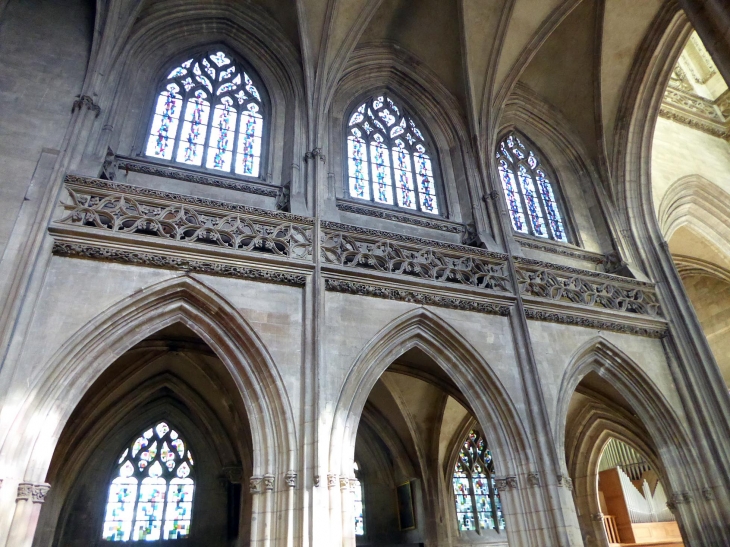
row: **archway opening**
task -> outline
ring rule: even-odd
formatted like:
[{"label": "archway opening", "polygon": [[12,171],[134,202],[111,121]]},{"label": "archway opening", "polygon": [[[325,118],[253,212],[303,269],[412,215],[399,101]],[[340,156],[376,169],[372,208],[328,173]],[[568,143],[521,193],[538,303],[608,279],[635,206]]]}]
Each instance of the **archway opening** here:
[{"label": "archway opening", "polygon": [[678,523],[667,502],[670,490],[666,470],[650,428],[643,423],[623,392],[596,372],[589,372],[579,383],[571,398],[566,419],[565,444],[567,469],[574,482],[574,498],[585,547],[607,547],[611,545],[648,545],[664,547],[680,547],[684,545]]},{"label": "archway opening", "polygon": [[495,469],[500,469],[500,462],[493,459],[489,446],[490,430],[480,427],[467,397],[434,359],[418,347],[413,347],[394,360],[377,381],[369,394],[358,426],[355,447],[355,458],[358,468],[358,481],[362,488],[363,533],[355,536],[357,545],[416,545],[423,544],[454,545],[464,542],[474,545],[505,544],[507,540],[499,488],[495,478]]},{"label": "archway opening", "polygon": [[[42,510],[34,545],[62,545],[66,546],[146,544],[221,545],[236,541],[238,545],[248,544],[250,533],[251,495],[242,486],[242,478],[252,475],[253,453],[250,427],[243,402],[225,365],[206,343],[186,326],[176,323],[153,334],[128,350],[100,375],[73,411],[57,444],[46,479],[53,485]],[[120,478],[134,478],[140,485],[124,499],[114,481]],[[156,481],[164,484],[153,492],[144,484]],[[118,523],[118,533],[112,533],[111,526]],[[186,481],[186,490],[175,484]]]}]

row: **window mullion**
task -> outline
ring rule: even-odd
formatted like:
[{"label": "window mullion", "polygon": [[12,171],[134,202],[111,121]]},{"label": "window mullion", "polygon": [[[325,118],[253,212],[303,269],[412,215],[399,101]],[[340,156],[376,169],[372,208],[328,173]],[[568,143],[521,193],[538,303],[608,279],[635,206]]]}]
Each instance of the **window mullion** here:
[{"label": "window mullion", "polygon": [[529,172],[533,179],[533,183],[535,186],[538,203],[542,211],[547,233],[549,238],[556,241],[556,238],[551,225],[550,220],[547,213],[547,209],[544,203],[544,198],[541,190],[536,176],[532,170]]},{"label": "window mullion", "polygon": [[497,508],[496,497],[493,486],[492,477],[491,473],[487,473],[487,480],[489,493],[490,505],[493,520],[494,524],[494,529],[499,530],[499,522]]},{"label": "window mullion", "polygon": [[[239,141],[240,131],[240,126],[242,122],[242,111],[237,110],[236,109],[237,115],[236,123],[234,129],[234,133],[232,153],[231,160],[231,169],[230,173],[234,175],[237,174],[236,169],[237,157],[237,153]],[[261,162],[259,168],[259,177],[261,174]],[[243,105],[239,105],[242,110]],[[237,103],[234,99],[234,105]],[[262,143],[263,141],[263,133],[262,135]]]},{"label": "window mullion", "polygon": [[393,205],[399,207],[398,200],[397,201],[396,181],[395,170],[393,152],[393,142],[389,140],[388,147],[389,162],[391,174],[391,193],[393,201]]},{"label": "window mullion", "polygon": [[203,155],[200,166],[207,169],[207,158],[211,140],[212,136],[212,132],[215,115],[215,109],[216,105],[212,99],[210,105],[209,118],[208,116],[206,139],[204,140],[203,147],[204,145]]},{"label": "window mullion", "polygon": [[178,125],[176,129],[176,137],[174,142],[172,155],[170,161],[176,163],[177,154],[182,136],[185,114],[187,107],[187,103],[189,99],[190,94],[187,94],[182,101],[182,106],[180,114],[178,120]]},{"label": "window mullion", "polygon": [[418,181],[417,176],[418,178],[416,167],[415,153],[412,151],[410,151],[410,168],[412,176],[412,181],[414,189],[414,194],[416,201],[418,211],[422,212],[419,188]]},{"label": "window mullion", "polygon": [[472,473],[469,473],[471,504],[472,502],[472,516],[474,524],[475,530],[479,533],[481,533],[481,525],[479,519],[478,507],[476,503],[476,499],[474,479]]}]

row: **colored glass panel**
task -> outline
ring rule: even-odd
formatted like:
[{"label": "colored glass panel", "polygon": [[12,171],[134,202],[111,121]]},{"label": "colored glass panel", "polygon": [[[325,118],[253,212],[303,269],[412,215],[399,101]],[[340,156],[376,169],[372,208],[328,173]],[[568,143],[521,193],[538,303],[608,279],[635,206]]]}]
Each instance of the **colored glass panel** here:
[{"label": "colored glass panel", "polygon": [[460,530],[475,530],[476,526],[474,520],[474,516],[470,488],[470,480],[465,473],[461,472],[460,464],[457,463],[456,470],[453,477],[453,485],[455,500],[458,526]]},{"label": "colored glass panel", "polygon": [[355,529],[355,535],[364,535],[365,531],[364,526],[363,501],[362,485],[359,480],[356,480],[354,486],[354,491],[353,495],[354,501]]},{"label": "colored glass panel", "polygon": [[402,141],[397,141],[395,146],[392,151],[393,159],[393,164],[395,176],[396,194],[398,205],[405,208],[416,209],[416,205],[415,192],[413,186],[413,180],[410,154]]},{"label": "colored glass panel", "polygon": [[156,157],[167,160],[172,158],[173,151],[182,104],[182,96],[177,93],[178,87],[174,86],[171,90],[166,90],[160,93],[156,105],[151,129],[146,151],[147,155]]},{"label": "colored glass panel", "polygon": [[187,104],[183,123],[181,141],[176,158],[178,162],[185,163],[192,165],[201,165],[202,160],[210,106],[205,99],[206,96],[204,91],[198,90],[193,98],[189,99]]},{"label": "colored glass panel", "polygon": [[509,134],[499,145],[497,155],[498,167],[514,229],[520,232],[564,242],[568,242],[562,213],[558,204],[553,187],[543,167],[544,163],[535,150],[531,150],[516,134]]},{"label": "colored glass panel", "polygon": [[236,173],[255,177],[259,175],[262,144],[263,120],[262,116],[259,114],[257,105],[250,103],[247,110],[241,114],[240,130],[238,144],[236,169]]},{"label": "colored glass panel", "polygon": [[206,167],[219,170],[230,171],[232,163],[234,134],[236,123],[237,113],[230,98],[227,97],[223,99],[223,103],[215,107],[213,115],[213,121],[210,134],[208,151],[206,163]]},{"label": "colored glass panel", "polygon": [[[352,197],[433,214],[439,214],[432,162],[423,135],[416,125],[391,98],[381,95],[370,99],[353,111],[348,122],[349,133],[347,137],[348,161],[348,186]],[[366,148],[364,141],[370,142]]]},{"label": "colored glass panel", "polygon": [[184,444],[178,433],[165,422],[159,422],[155,427],[147,430],[134,441],[131,452],[127,446],[118,462],[118,476],[111,481],[108,495],[102,532],[102,538],[108,541],[152,541],[185,537],[189,534],[192,520],[192,507],[195,483],[191,476],[193,462],[189,454],[186,461]]},{"label": "colored glass panel", "polygon": [[373,176],[373,193],[375,201],[380,203],[389,204],[393,204],[393,197],[391,187],[391,173],[388,149],[384,143],[383,137],[377,133],[370,145],[370,151],[371,165]]},{"label": "colored glass panel", "polygon": [[164,160],[170,160],[187,165],[230,172],[233,168],[238,175],[260,177],[265,115],[261,94],[250,76],[238,68],[227,54],[221,51],[210,54],[203,54],[186,62],[170,71],[163,85],[164,89],[157,98],[146,149],[146,155]]}]

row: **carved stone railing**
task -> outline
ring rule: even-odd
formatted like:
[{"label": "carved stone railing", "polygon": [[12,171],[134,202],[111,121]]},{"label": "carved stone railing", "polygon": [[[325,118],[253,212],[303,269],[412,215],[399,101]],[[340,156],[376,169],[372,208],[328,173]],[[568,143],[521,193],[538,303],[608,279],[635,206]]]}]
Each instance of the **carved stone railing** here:
[{"label": "carved stone railing", "polygon": [[413,237],[326,221],[322,224],[321,241],[321,258],[323,263],[353,268],[363,268],[385,273],[414,277],[430,281],[449,283],[490,290],[510,292],[505,255],[474,248]]},{"label": "carved stone railing", "polygon": [[65,214],[56,222],[62,225],[95,228],[121,234],[133,234],[182,242],[208,245],[234,251],[265,253],[291,259],[312,260],[312,219],[275,211],[271,211],[235,204],[121,184],[98,179],[68,175],[65,180],[69,198],[61,203]]},{"label": "carved stone railing", "polygon": [[596,272],[528,259],[520,258],[515,260],[519,286],[522,295],[555,301],[562,301],[580,305],[634,313],[651,317],[661,317],[661,311],[655,290],[652,284],[600,272]]}]

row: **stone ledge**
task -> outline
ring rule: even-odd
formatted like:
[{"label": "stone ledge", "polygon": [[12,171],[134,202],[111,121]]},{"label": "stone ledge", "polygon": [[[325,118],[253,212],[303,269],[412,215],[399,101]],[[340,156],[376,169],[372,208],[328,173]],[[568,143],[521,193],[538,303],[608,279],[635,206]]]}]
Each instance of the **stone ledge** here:
[{"label": "stone ledge", "polygon": [[388,220],[441,231],[460,234],[465,232],[465,228],[463,224],[439,218],[434,218],[424,217],[419,215],[396,211],[343,200],[337,200],[336,206],[338,210],[346,212]]}]

